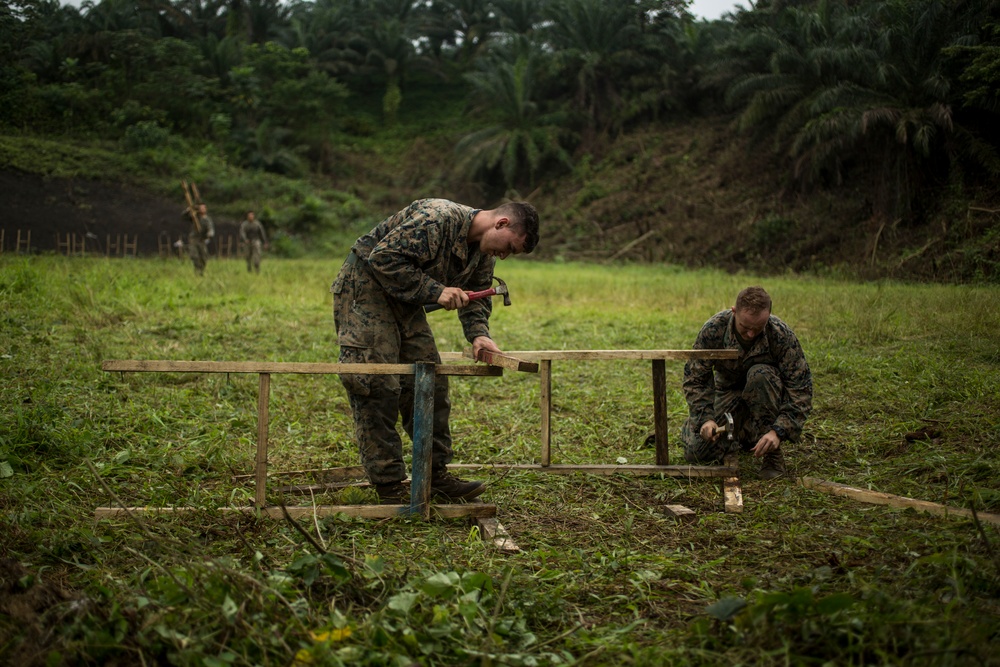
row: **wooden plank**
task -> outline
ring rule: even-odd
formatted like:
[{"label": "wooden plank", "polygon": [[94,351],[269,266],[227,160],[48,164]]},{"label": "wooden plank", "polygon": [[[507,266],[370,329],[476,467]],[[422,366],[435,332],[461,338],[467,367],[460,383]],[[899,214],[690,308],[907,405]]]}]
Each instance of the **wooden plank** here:
[{"label": "wooden plank", "polygon": [[544,359],[540,361],[540,410],[541,432],[540,436],[541,444],[540,462],[542,466],[549,466],[551,462],[551,439],[552,373],[550,360]]},{"label": "wooden plank", "polygon": [[[310,475],[329,482],[338,482],[352,480],[363,479],[366,473],[362,466],[348,466],[344,467],[321,469],[313,469],[286,471],[271,471],[267,473],[269,477],[281,476]],[[242,474],[232,476],[232,480],[236,481],[254,478],[256,474]]]},{"label": "wooden plank", "polygon": [[485,542],[491,542],[501,553],[510,554],[514,554],[521,553],[521,549],[510,536],[503,525],[494,517],[480,517],[475,519],[482,538]]},{"label": "wooden plank", "polygon": [[[343,514],[347,516],[369,519],[380,519],[410,515],[410,505],[327,505],[313,506],[286,506],[289,515],[294,518]],[[263,516],[279,519],[285,517],[280,506],[268,506],[263,508],[249,507],[225,507],[212,509],[195,507],[161,507],[145,506],[124,508],[120,507],[95,507],[95,519],[122,517],[128,513],[144,515],[173,514],[200,512],[212,512],[254,514],[258,512]],[[432,517],[445,519],[491,517],[496,515],[496,505],[484,503],[462,503],[460,504],[432,504],[430,508]]]},{"label": "wooden plank", "polygon": [[733,476],[724,477],[722,481],[722,488],[724,499],[724,511],[728,513],[743,513],[743,501],[742,492],[738,475],[738,454],[734,453],[729,453],[724,458],[724,463],[727,467],[737,471]]},{"label": "wooden plank", "polygon": [[680,522],[687,523],[692,523],[697,521],[697,514],[692,510],[682,505],[666,505],[664,508],[664,513],[668,516],[676,519]]},{"label": "wooden plank", "polygon": [[[527,361],[555,360],[576,361],[586,361],[651,360],[658,359],[684,361],[691,359],[738,359],[738,351],[734,349],[686,349],[684,350],[551,350],[507,351],[503,354]],[[453,361],[464,357],[464,353],[445,352],[441,354],[442,360]]]},{"label": "wooden plank", "polygon": [[720,466],[669,465],[665,466],[651,465],[644,465],[558,464],[544,466],[537,464],[504,464],[500,463],[484,464],[449,464],[449,470],[476,470],[485,469],[508,470],[562,474],[582,473],[587,474],[610,475],[621,473],[635,474],[641,476],[662,475],[670,477],[706,478],[711,477],[715,478],[728,477],[738,473],[738,468]]},{"label": "wooden plank", "polygon": [[278,487],[276,491],[280,493],[299,494],[306,494],[321,493],[351,487],[364,488],[368,488],[372,485],[366,481],[339,481],[316,484],[298,485],[290,485]]},{"label": "wooden plank", "polygon": [[[799,481],[802,486],[809,489],[846,497],[866,503],[884,505],[899,508],[911,508],[938,516],[972,518],[974,513],[969,509],[952,507],[937,503],[901,496],[858,488],[842,484],[811,477],[802,477]],[[1000,514],[977,512],[976,515],[980,521],[1000,526]]]},{"label": "wooden plank", "polygon": [[501,354],[485,350],[481,350],[479,359],[474,358],[472,348],[466,348],[463,352],[464,358],[473,359],[494,366],[516,371],[538,373],[538,363],[523,360],[507,354]]},{"label": "wooden plank", "polygon": [[652,383],[654,414],[655,451],[655,464],[660,465],[669,465],[668,444],[668,411],[666,395],[666,385],[665,360],[655,358],[652,362]]},{"label": "wooden plank", "polygon": [[413,444],[411,470],[411,513],[430,519],[430,511],[433,439],[434,388],[435,378],[433,363],[417,363],[414,379],[414,400],[412,434]]},{"label": "wooden plank", "polygon": [[255,503],[259,508],[266,505],[267,461],[268,439],[270,374],[261,373],[259,377],[258,412],[257,437],[257,445],[255,463]]},{"label": "wooden plank", "polygon": [[[104,360],[101,370],[115,372],[187,372],[210,373],[262,373],[285,374],[359,374],[382,375],[405,375],[414,373],[414,364],[348,364],[332,363],[233,361],[132,360]],[[488,366],[438,364],[434,372],[443,375],[479,376],[502,376],[502,369]]]}]

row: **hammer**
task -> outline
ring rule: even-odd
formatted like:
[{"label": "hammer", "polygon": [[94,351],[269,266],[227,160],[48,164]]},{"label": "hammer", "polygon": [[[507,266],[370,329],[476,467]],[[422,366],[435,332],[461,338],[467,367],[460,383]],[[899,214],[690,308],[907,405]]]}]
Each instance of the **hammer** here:
[{"label": "hammer", "polygon": [[[497,295],[502,295],[504,306],[511,306],[511,301],[507,284],[503,280],[498,277],[494,277],[499,284],[495,287],[481,291],[467,292],[470,301],[492,296]],[[425,312],[433,312],[444,307],[435,303],[424,306]]]},{"label": "hammer", "polygon": [[725,423],[719,426],[715,429],[715,434],[726,434],[726,440],[731,442],[734,438],[733,433],[735,429],[734,426],[734,420],[730,412],[726,412],[723,416]]}]

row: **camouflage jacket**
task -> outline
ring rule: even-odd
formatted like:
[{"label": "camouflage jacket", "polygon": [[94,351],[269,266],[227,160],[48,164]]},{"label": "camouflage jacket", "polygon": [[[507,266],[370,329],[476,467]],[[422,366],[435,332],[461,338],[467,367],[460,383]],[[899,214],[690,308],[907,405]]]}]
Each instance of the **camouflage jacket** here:
[{"label": "camouflage jacket", "polygon": [[[378,282],[389,296],[405,303],[420,306],[435,303],[446,287],[458,287],[468,291],[488,290],[492,283],[496,258],[480,253],[478,245],[469,246],[467,239],[473,218],[479,210],[443,199],[421,199],[380,222],[373,230],[356,241],[352,250],[361,260],[367,260],[367,265]],[[471,342],[476,336],[489,336],[488,320],[491,313],[491,300],[487,298],[473,301],[458,312],[466,338]]]},{"label": "camouflage jacket", "polygon": [[725,310],[710,318],[702,328],[694,344],[694,349],[736,349],[740,356],[734,360],[690,360],[685,364],[683,386],[693,423],[701,424],[710,419],[716,419],[714,404],[716,393],[743,390],[750,367],[759,364],[771,366],[777,370],[784,384],[787,399],[774,423],[782,439],[797,440],[811,410],[813,390],[811,373],[798,339],[788,325],[772,314],[763,331],[754,341],[749,350],[744,350],[736,336],[734,312]]},{"label": "camouflage jacket", "polygon": [[198,216],[198,224],[196,225],[193,220],[190,211],[186,209],[181,216],[190,223],[189,234],[196,235],[202,240],[205,240],[214,237],[215,233],[214,223],[210,216],[206,215],[202,217]]},{"label": "camouflage jacket", "polygon": [[239,239],[243,242],[261,241],[263,243],[267,242],[266,234],[262,224],[259,220],[250,221],[246,219],[241,222],[239,229]]}]

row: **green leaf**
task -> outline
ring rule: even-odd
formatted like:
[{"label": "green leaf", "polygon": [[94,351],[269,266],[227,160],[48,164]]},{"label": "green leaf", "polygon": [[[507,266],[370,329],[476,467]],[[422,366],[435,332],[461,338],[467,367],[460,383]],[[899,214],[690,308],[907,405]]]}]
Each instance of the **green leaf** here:
[{"label": "green leaf", "polygon": [[387,607],[395,611],[398,611],[404,614],[408,613],[415,603],[418,597],[418,593],[408,592],[404,592],[395,595],[390,598]]},{"label": "green leaf", "polygon": [[836,593],[823,598],[817,602],[815,606],[816,612],[825,615],[830,615],[848,608],[852,606],[855,601],[852,596],[846,593]]},{"label": "green leaf", "polygon": [[727,621],[731,619],[738,613],[746,607],[747,603],[742,598],[726,597],[708,606],[705,611],[706,614],[722,621]]},{"label": "green leaf", "polygon": [[7,478],[13,476],[14,472],[10,464],[6,461],[2,461],[0,464],[0,478]]}]

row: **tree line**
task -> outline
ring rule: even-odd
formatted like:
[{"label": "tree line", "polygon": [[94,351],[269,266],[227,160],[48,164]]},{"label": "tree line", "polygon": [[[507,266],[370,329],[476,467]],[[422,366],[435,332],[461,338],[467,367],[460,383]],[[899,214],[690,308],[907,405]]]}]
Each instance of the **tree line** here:
[{"label": "tree line", "polygon": [[[740,129],[786,161],[789,184],[801,188],[834,186],[861,176],[873,185],[873,206],[890,216],[910,216],[928,184],[962,187],[1000,174],[998,115],[1000,108],[1000,3],[995,0],[762,0],[710,23],[691,16],[687,0],[294,0],[86,0],[79,9],[53,0],[6,0],[0,7],[0,127],[3,131],[71,135],[117,140],[134,151],[157,146],[175,137],[213,143],[236,165],[294,175],[328,170],[337,142],[346,136],[373,134],[406,118],[407,100],[423,89],[463,100],[468,111],[455,140],[456,165],[466,178],[529,190],[541,177],[560,172],[633,127],[708,115],[731,114]],[[379,100],[376,117],[357,114],[357,100]]]}]

